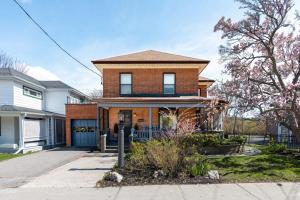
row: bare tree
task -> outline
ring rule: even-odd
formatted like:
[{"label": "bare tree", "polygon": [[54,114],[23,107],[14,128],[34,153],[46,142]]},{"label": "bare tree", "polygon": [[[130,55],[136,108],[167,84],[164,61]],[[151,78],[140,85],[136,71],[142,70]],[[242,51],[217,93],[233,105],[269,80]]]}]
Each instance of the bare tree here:
[{"label": "bare tree", "polygon": [[13,58],[2,52],[0,52],[0,68],[10,68],[14,69],[18,71],[26,74],[28,71],[28,70],[27,66],[23,63],[22,63],[17,59]]},{"label": "bare tree", "polygon": [[93,99],[97,99],[102,97],[103,95],[103,91],[99,89],[94,89],[87,94]]}]

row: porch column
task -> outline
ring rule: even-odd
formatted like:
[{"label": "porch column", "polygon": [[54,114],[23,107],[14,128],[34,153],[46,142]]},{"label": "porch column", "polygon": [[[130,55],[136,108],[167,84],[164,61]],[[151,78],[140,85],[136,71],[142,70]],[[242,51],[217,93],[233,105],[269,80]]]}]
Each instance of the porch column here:
[{"label": "porch column", "polygon": [[23,148],[24,148],[24,114],[20,114],[22,115],[19,115],[19,150]]},{"label": "porch column", "polygon": [[50,132],[51,136],[51,144],[53,147],[56,143],[55,138],[56,140],[55,129],[55,121],[53,115],[51,118],[51,125],[50,123],[51,127],[50,130],[51,128],[51,134]]},{"label": "porch column", "polygon": [[96,144],[99,150],[100,146],[100,138],[99,140],[100,132],[100,123],[99,108],[97,104],[97,107],[96,116],[97,114],[96,119],[96,140],[97,144]]},{"label": "porch column", "polygon": [[148,108],[149,112],[149,139],[153,138],[152,137],[152,107],[150,107]]}]

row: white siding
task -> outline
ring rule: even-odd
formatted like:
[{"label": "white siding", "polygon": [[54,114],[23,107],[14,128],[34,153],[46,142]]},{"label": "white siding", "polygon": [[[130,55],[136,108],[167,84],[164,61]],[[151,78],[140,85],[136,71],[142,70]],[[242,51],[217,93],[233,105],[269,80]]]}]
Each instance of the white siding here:
[{"label": "white siding", "polygon": [[0,144],[15,144],[15,130],[14,117],[1,117],[1,129]]},{"label": "white siding", "polygon": [[47,90],[45,97],[45,110],[48,111],[57,113],[65,115],[65,105],[67,102],[67,98],[69,94],[69,92],[67,91],[53,91]]},{"label": "white siding", "polygon": [[[15,81],[14,88],[14,105],[17,106],[29,108],[34,109],[41,110],[44,108],[43,104],[43,100],[32,97],[24,95],[23,92],[23,85],[16,82]],[[44,93],[42,90],[38,90],[43,92],[43,98],[44,100]],[[30,85],[26,86],[32,88]],[[34,87],[33,89],[35,89]]]},{"label": "white siding", "polygon": [[13,84],[15,83],[11,80],[0,80],[0,105],[12,105],[13,103]]}]

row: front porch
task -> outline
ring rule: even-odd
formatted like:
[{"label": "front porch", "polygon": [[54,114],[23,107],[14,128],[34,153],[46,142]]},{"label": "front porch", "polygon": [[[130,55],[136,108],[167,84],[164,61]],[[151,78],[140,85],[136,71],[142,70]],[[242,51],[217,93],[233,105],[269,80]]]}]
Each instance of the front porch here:
[{"label": "front porch", "polygon": [[36,110],[19,107],[9,105],[0,106],[0,152],[4,152],[8,153],[15,152],[24,152],[31,151],[40,150],[44,148],[50,148],[58,144],[65,144],[64,123],[64,117],[58,114],[56,115],[43,111]]},{"label": "front porch", "polygon": [[173,128],[178,124],[170,122],[166,113],[171,112],[175,115],[177,119],[180,118],[188,119],[192,121],[191,125],[195,126],[193,130],[197,132],[203,132],[208,130],[221,131],[223,130],[223,114],[222,112],[214,116],[213,122],[209,122],[208,117],[208,112],[207,110],[208,104],[198,98],[188,99],[183,99],[179,98],[173,99],[160,98],[150,99],[145,98],[138,100],[132,98],[130,99],[120,99],[113,101],[111,99],[107,100],[103,99],[97,103],[97,122],[98,126],[99,144],[105,137],[107,145],[116,145],[118,138],[118,128],[119,122],[118,115],[121,111],[125,116],[125,124],[124,133],[125,143],[129,144],[130,141],[144,141],[152,138],[159,137],[166,132],[167,129]]}]

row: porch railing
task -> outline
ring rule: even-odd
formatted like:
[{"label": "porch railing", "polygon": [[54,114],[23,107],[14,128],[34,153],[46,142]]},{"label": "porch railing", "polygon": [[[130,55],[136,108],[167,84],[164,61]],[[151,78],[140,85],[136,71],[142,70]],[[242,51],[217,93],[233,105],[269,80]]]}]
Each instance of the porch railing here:
[{"label": "porch railing", "polygon": [[[156,127],[154,127],[151,129],[146,127],[139,130],[134,130],[136,129],[132,128],[130,133],[127,133],[129,137],[130,140],[137,141],[144,141],[148,140],[152,138],[157,138],[162,136],[167,133],[165,131]],[[105,134],[107,135],[107,140],[111,142],[113,141],[117,141],[117,133],[113,133],[111,129],[105,129],[107,130],[102,130],[100,131],[100,135]],[[198,130],[200,131],[195,131],[200,133],[204,131],[205,130]],[[222,131],[215,131],[219,133]],[[209,131],[212,132],[214,131]]]}]

